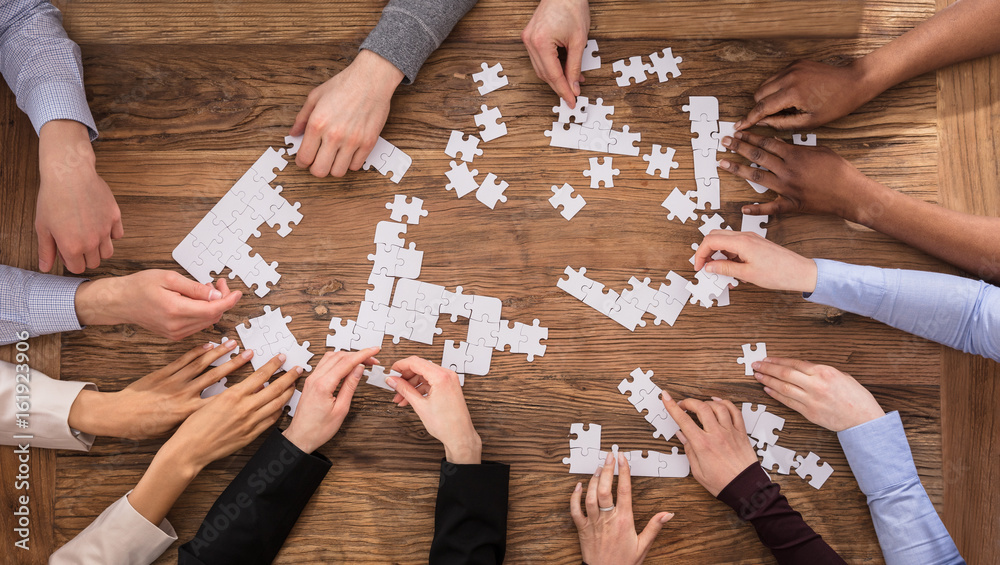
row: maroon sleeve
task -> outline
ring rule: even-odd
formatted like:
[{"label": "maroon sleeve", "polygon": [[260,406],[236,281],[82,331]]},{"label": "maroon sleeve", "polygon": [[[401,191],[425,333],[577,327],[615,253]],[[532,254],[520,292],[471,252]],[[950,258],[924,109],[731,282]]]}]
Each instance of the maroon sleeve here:
[{"label": "maroon sleeve", "polygon": [[819,565],[847,563],[803,520],[802,515],[792,509],[787,500],[780,492],[780,486],[773,482],[760,465],[755,462],[747,467],[720,492],[717,498],[731,507],[741,519],[752,523],[762,543],[772,552],[778,563],[782,565],[801,564]]}]

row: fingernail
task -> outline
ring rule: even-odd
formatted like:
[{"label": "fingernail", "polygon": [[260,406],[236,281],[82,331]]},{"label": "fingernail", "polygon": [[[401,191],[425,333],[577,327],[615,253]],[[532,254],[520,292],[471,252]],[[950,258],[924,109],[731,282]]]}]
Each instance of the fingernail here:
[{"label": "fingernail", "polygon": [[[728,170],[731,168],[731,163],[727,160],[722,159],[724,160],[720,160],[719,165],[722,168]],[[724,143],[724,145],[729,145]]]},{"label": "fingernail", "polygon": [[745,134],[743,132],[739,131],[734,134],[734,135],[737,139],[741,139],[742,140],[745,136]]},{"label": "fingernail", "polygon": [[247,349],[240,353],[240,357],[245,359],[249,359],[252,355],[253,351],[249,349]]},{"label": "fingernail", "polygon": [[764,390],[767,394],[771,394],[773,392],[770,388],[765,386],[764,389]]},{"label": "fingernail", "polygon": [[203,346],[203,349],[210,350],[208,349],[212,349],[215,347],[211,342],[207,343]]},{"label": "fingernail", "polygon": [[704,270],[705,270],[710,273],[715,273],[716,271],[716,267],[710,262],[705,265]]},{"label": "fingernail", "polygon": [[302,367],[298,367],[298,366],[294,368],[294,372],[298,375],[300,375],[303,373],[304,369]]},{"label": "fingernail", "polygon": [[211,301],[217,300],[221,298],[222,296],[221,292],[217,290],[212,290],[209,295],[208,300]]},{"label": "fingernail", "polygon": [[673,518],[675,514],[673,513],[668,513],[661,519],[661,523],[665,523]]},{"label": "fingernail", "polygon": [[718,397],[714,396],[711,396],[712,400],[717,401],[722,401],[722,399]]},{"label": "fingernail", "polygon": [[388,386],[394,390],[396,390],[396,379],[393,377],[388,377],[384,380]]},{"label": "fingernail", "polygon": [[665,390],[662,391],[662,396],[665,400],[670,401],[672,401],[672,399],[668,392]]},{"label": "fingernail", "polygon": [[287,360],[287,355],[283,353],[280,353],[278,356],[279,360],[283,363]]},{"label": "fingernail", "polygon": [[603,467],[603,465],[601,465],[597,467],[594,474],[595,477],[599,477],[602,473]]},{"label": "fingernail", "polygon": [[751,367],[756,370],[760,368],[761,364],[759,361],[756,361],[751,364]]},{"label": "fingernail", "polygon": [[575,94],[575,95],[579,96],[580,92],[580,84],[578,81],[573,83],[573,90]]},{"label": "fingernail", "polygon": [[236,347],[237,343],[236,340],[227,340],[224,345],[227,349],[231,349]]},{"label": "fingernail", "polygon": [[745,214],[751,214],[751,210],[749,206],[744,206],[741,210],[742,213]]},{"label": "fingernail", "polygon": [[578,482],[575,487],[575,492],[577,492],[581,491],[582,487],[582,482]]},{"label": "fingernail", "polygon": [[737,130],[739,130],[743,123],[742,121],[737,121],[734,125],[734,129]]},{"label": "fingernail", "polygon": [[727,147],[730,146],[733,140],[731,136],[725,136],[722,140],[722,144]]}]

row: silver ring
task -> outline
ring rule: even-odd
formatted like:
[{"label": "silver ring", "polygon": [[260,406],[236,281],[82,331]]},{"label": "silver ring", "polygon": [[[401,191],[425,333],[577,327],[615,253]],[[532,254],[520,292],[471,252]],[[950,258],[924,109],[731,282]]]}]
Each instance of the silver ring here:
[{"label": "silver ring", "polygon": [[602,512],[606,512],[611,511],[615,509],[615,506],[613,505],[609,507],[599,507],[599,510]]}]

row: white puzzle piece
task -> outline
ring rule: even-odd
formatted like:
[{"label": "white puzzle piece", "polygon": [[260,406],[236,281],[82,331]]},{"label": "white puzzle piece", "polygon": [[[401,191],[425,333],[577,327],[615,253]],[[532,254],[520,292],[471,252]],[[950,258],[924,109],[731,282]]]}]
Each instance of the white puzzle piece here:
[{"label": "white puzzle piece", "polygon": [[459,167],[455,161],[450,161],[451,170],[445,173],[450,182],[445,186],[446,190],[454,190],[457,197],[461,198],[467,194],[477,189],[479,185],[475,178],[478,173],[477,169],[469,170],[468,163],[463,162]]},{"label": "white puzzle piece", "polygon": [[472,162],[476,156],[483,156],[483,150],[478,148],[479,138],[474,135],[469,135],[466,139],[461,131],[452,130],[445,151],[448,156],[454,158],[458,158],[458,153],[461,153],[461,160],[467,162]]},{"label": "white puzzle piece", "polygon": [[641,132],[631,133],[630,126],[625,125],[621,131],[611,130],[609,134],[611,141],[608,148],[608,153],[634,156],[638,156],[640,152],[640,148],[636,145],[641,139]]},{"label": "white puzzle piece", "polygon": [[649,56],[651,63],[648,69],[651,74],[656,74],[660,83],[669,81],[668,75],[675,78],[682,74],[678,66],[684,60],[680,57],[674,57],[671,48],[664,48],[662,57],[657,51],[653,53]]},{"label": "white puzzle piece", "polygon": [[656,170],[660,171],[659,176],[664,179],[669,178],[670,170],[678,168],[679,164],[672,159],[676,151],[668,146],[665,151],[661,151],[661,145],[653,144],[651,154],[643,155],[642,159],[648,163],[646,173],[650,175],[656,176]]},{"label": "white puzzle piece", "polygon": [[583,171],[583,175],[590,178],[590,188],[599,188],[602,182],[605,188],[614,187],[614,176],[618,176],[621,170],[613,168],[612,157],[602,157],[600,162],[595,158],[589,158],[590,168]]},{"label": "white puzzle piece", "polygon": [[801,455],[794,458],[798,465],[795,471],[802,479],[811,476],[809,483],[813,488],[820,489],[826,481],[832,474],[834,470],[829,464],[825,462],[818,466],[820,457],[813,452],[809,452],[808,456],[804,458]]},{"label": "white puzzle piece", "polygon": [[579,149],[580,142],[583,136],[582,130],[582,126],[578,123],[552,122],[552,129],[544,131],[544,135],[550,138],[550,146],[573,149]]},{"label": "white puzzle piece", "polygon": [[583,208],[586,202],[582,195],[574,195],[574,188],[565,182],[562,187],[552,186],[551,190],[554,194],[548,199],[553,208],[564,207],[560,213],[565,219],[570,220]]},{"label": "white puzzle piece", "polygon": [[485,61],[481,65],[482,71],[472,75],[473,80],[483,84],[477,88],[481,96],[494,91],[508,84],[508,77],[498,75],[504,70],[499,62],[490,67]]},{"label": "white puzzle piece", "polygon": [[505,123],[499,121],[502,117],[498,107],[488,108],[485,104],[481,106],[481,112],[473,117],[477,126],[484,129],[479,133],[484,143],[507,134],[507,127]]},{"label": "white puzzle piece", "polygon": [[492,173],[488,173],[478,188],[476,195],[477,199],[491,209],[495,209],[497,202],[507,202],[507,198],[503,193],[508,187],[508,183],[502,180],[498,182],[496,175]]},{"label": "white puzzle piece", "polygon": [[584,49],[581,64],[581,70],[582,72],[599,69],[601,66],[601,59],[597,52],[599,50],[597,41],[593,39],[589,39]]},{"label": "white puzzle piece", "polygon": [[676,186],[660,206],[668,210],[668,220],[679,219],[683,224],[689,219],[696,219],[698,215],[694,212],[697,206],[685,193],[681,193]]},{"label": "white puzzle piece", "polygon": [[751,376],[755,373],[752,367],[752,363],[763,360],[767,355],[766,342],[757,342],[755,347],[753,344],[742,344],[743,356],[736,359],[738,364],[744,364],[745,376]]},{"label": "white puzzle piece", "polygon": [[741,231],[746,232],[751,232],[756,233],[762,237],[766,238],[767,232],[767,228],[761,225],[769,221],[769,216],[765,215],[761,215],[743,214],[741,226]]},{"label": "white puzzle piece", "polygon": [[378,365],[374,365],[370,368],[368,368],[363,371],[363,375],[367,377],[366,382],[367,384],[379,387],[394,392],[394,389],[386,383],[386,377],[390,376],[397,377],[402,377],[401,373],[392,370],[387,371],[385,367]]},{"label": "white puzzle piece", "polygon": [[416,197],[411,197],[407,203],[407,196],[396,194],[393,202],[385,204],[386,209],[391,210],[390,219],[395,222],[400,222],[405,215],[407,224],[415,225],[419,223],[421,217],[425,217],[430,213],[426,210],[422,208],[423,200]]},{"label": "white puzzle piece", "polygon": [[642,56],[634,56],[628,58],[628,63],[624,60],[615,61],[612,65],[613,71],[620,74],[616,78],[616,82],[619,87],[626,87],[630,85],[630,79],[636,84],[644,82],[647,77],[647,71],[651,70],[650,66],[642,61]]}]

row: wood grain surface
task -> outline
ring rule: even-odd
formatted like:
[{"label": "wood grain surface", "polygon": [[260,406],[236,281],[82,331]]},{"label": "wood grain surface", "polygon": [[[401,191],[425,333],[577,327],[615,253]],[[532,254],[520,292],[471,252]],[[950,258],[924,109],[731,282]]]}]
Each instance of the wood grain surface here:
[{"label": "wood grain surface", "polygon": [[[468,378],[465,392],[488,458],[512,464],[507,563],[579,563],[579,549],[566,504],[578,477],[567,474],[568,428],[573,421],[602,423],[605,447],[665,450],[680,443],[652,439],[652,430],[615,387],[636,365],[656,372],[653,380],[676,396],[716,396],[763,403],[787,420],[780,445],[820,454],[838,470],[819,492],[794,475],[776,477],[793,505],[849,562],[882,562],[867,508],[835,437],[768,398],[736,362],[742,343],[767,341],[769,353],[826,363],[847,371],[869,387],[887,410],[900,410],[923,483],[935,504],[979,546],[982,528],[949,512],[945,493],[972,504],[965,480],[942,481],[941,374],[961,370],[945,364],[942,348],[867,319],[803,301],[799,296],[740,285],[727,308],[686,307],[675,327],[648,325],[631,334],[554,286],[566,265],[588,267],[588,275],[620,292],[631,275],[659,280],[671,269],[691,277],[690,244],[701,239],[695,225],[668,221],[660,203],[673,187],[694,188],[689,124],[680,107],[690,95],[718,95],[723,115],[734,120],[747,111],[759,82],[800,57],[836,63],[867,53],[934,13],[932,1],[869,2],[859,37],[847,39],[758,39],[778,35],[846,36],[856,29],[828,9],[835,4],[850,14],[854,3],[815,3],[816,17],[799,29],[789,22],[716,28],[692,2],[673,2],[660,14],[595,2],[592,35],[601,42],[602,70],[589,72],[583,94],[615,106],[614,123],[641,132],[643,154],[654,143],[676,147],[679,166],[668,181],[646,175],[641,157],[615,156],[616,188],[591,190],[581,172],[596,153],[549,148],[546,136],[556,98],[535,75],[517,37],[534,3],[483,1],[422,69],[416,85],[399,88],[383,135],[415,160],[399,186],[371,171],[318,180],[291,163],[276,179],[287,199],[300,202],[304,220],[284,239],[265,226],[251,246],[268,261],[278,261],[282,279],[263,300],[249,294],[215,328],[175,344],[132,326],[94,327],[63,337],[62,378],[97,381],[102,390],[117,390],[203,340],[217,338],[269,305],[280,306],[297,338],[321,356],[331,316],[354,319],[364,297],[375,223],[389,218],[383,204],[399,193],[422,197],[430,214],[404,236],[425,253],[421,280],[503,299],[505,318],[550,327],[547,354],[528,364],[523,355],[495,353],[489,376]],[[349,63],[382,4],[342,4],[332,18],[327,4],[191,2],[177,15],[175,3],[64,1],[67,30],[82,43],[88,96],[102,136],[96,144],[99,171],[113,188],[125,219],[126,236],[92,278],[156,267],[179,270],[169,252],[269,145],[279,147],[307,92]],[[440,447],[408,409],[395,408],[383,390],[363,385],[341,433],[321,449],[334,465],[277,559],[278,563],[421,563],[430,544]],[[815,132],[822,142],[883,183],[929,201],[939,201],[939,104],[935,77],[928,74],[893,88],[855,113]],[[660,509],[677,512],[651,550],[649,563],[772,563],[752,529],[690,479],[637,478],[633,484],[638,525]],[[59,452],[54,476],[55,547],[73,537],[138,480],[161,442],[101,439],[90,453]],[[946,270],[941,263],[882,235],[828,217],[784,216],[769,223],[769,238],[806,255],[903,268]],[[449,159],[443,152],[450,129],[475,133],[473,117],[483,103],[501,108],[510,134],[486,144],[472,167],[508,181],[507,201],[491,212],[470,195],[460,200],[444,188]],[[258,446],[260,441],[206,468],[168,515],[182,542],[191,538],[211,504]],[[609,63],[668,46],[684,58],[681,78],[618,88]],[[380,358],[387,363],[413,353],[438,361],[445,339],[463,340],[467,324],[444,319],[434,346],[386,340]],[[722,172],[722,216],[738,229],[740,205],[760,197],[743,182]],[[569,223],[548,204],[551,184],[577,186],[588,205]],[[511,85],[480,98],[471,77],[482,61],[502,61]],[[34,241],[27,202],[16,221],[21,250]],[[965,449],[963,463],[983,482],[987,455]],[[31,190],[30,173],[3,178],[5,190]],[[806,3],[787,1],[767,4],[805,9]],[[157,563],[176,560],[176,543]],[[729,8],[757,7],[762,3],[726,2]],[[29,138],[30,124],[15,124]],[[976,143],[964,129],[955,136]]]}]

